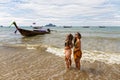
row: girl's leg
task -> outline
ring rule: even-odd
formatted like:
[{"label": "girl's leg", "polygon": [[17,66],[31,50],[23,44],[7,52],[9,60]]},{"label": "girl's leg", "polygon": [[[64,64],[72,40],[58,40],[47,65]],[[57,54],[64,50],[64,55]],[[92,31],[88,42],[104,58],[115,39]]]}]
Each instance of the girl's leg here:
[{"label": "girl's leg", "polygon": [[77,59],[76,58],[75,63],[76,69],[78,67],[77,63]]},{"label": "girl's leg", "polygon": [[80,60],[78,63],[78,68],[80,71]]},{"label": "girl's leg", "polygon": [[72,54],[72,50],[70,50],[70,57],[69,61],[70,63],[70,67],[72,65],[71,54]]},{"label": "girl's leg", "polygon": [[69,64],[71,67],[72,62],[71,58],[70,60],[69,58]]},{"label": "girl's leg", "polygon": [[69,69],[69,68],[70,62],[69,64],[68,58],[65,57],[65,58],[67,69]]},{"label": "girl's leg", "polygon": [[80,71],[80,59],[77,59],[77,67]]}]

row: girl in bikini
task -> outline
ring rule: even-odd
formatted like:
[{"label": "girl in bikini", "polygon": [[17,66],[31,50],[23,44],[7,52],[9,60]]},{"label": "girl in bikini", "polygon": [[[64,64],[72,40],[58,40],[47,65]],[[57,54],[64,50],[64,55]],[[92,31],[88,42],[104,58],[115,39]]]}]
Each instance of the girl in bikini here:
[{"label": "girl in bikini", "polygon": [[67,36],[65,42],[65,58],[67,69],[69,69],[71,65],[72,62],[71,59],[72,50],[71,49],[73,46],[72,42],[73,36],[74,35],[70,34],[68,35]]},{"label": "girl in bikini", "polygon": [[75,35],[74,44],[74,48],[73,52],[75,64],[77,69],[81,70],[80,69],[80,60],[82,56],[81,45],[81,39],[80,41],[81,37],[81,35],[78,31]]}]

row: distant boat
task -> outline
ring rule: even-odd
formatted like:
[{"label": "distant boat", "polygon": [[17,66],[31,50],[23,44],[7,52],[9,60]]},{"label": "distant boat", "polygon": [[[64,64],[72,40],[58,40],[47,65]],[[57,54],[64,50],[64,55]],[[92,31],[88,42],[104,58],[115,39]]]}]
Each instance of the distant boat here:
[{"label": "distant boat", "polygon": [[105,26],[99,26],[99,28],[105,28]]},{"label": "distant boat", "polygon": [[72,28],[72,26],[62,26],[65,28]]},{"label": "distant boat", "polygon": [[17,31],[18,30],[22,36],[27,36],[28,37],[32,36],[39,35],[49,34],[50,33],[50,29],[45,30],[47,31],[43,30],[45,31],[37,30],[28,30],[22,29],[17,26],[16,22],[11,23],[14,24],[17,30],[16,29],[15,34]]},{"label": "distant boat", "polygon": [[83,26],[83,28],[90,28],[90,26]]},{"label": "distant boat", "polygon": [[47,27],[55,27],[57,26],[51,23],[48,24],[44,26]]},{"label": "distant boat", "polygon": [[36,26],[36,23],[34,21],[33,25],[30,26],[34,29],[40,29],[44,26]]},{"label": "distant boat", "polygon": [[34,30],[35,29],[40,29],[44,26],[32,26]]}]

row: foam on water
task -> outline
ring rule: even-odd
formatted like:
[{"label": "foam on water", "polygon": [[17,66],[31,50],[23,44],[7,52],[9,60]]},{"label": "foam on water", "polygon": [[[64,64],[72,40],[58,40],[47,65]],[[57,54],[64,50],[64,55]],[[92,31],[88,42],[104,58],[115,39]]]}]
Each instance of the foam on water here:
[{"label": "foam on water", "polygon": [[8,35],[0,35],[0,38],[4,38],[8,37]]},{"label": "foam on water", "polygon": [[38,44],[8,44],[4,43],[6,44],[0,44],[0,46],[7,47],[22,47],[28,49],[36,49],[42,45]]},{"label": "foam on water", "polygon": [[31,45],[27,44],[26,47],[28,49],[36,49],[36,46]]},{"label": "foam on water", "polygon": [[56,55],[61,57],[64,56],[64,49],[55,48],[51,47],[48,47],[46,51]]},{"label": "foam on water", "polygon": [[116,52],[116,54],[114,53],[110,54],[112,53],[108,53],[100,51],[91,51],[83,50],[83,58],[81,59],[86,60],[92,62],[94,62],[96,60],[110,64],[120,64],[120,54],[119,56]]},{"label": "foam on water", "polygon": [[[95,61],[99,61],[104,62],[108,64],[120,64],[120,56],[117,52],[116,54],[114,53],[110,54],[112,53],[101,52],[103,51],[98,51],[94,50],[94,51],[83,50],[82,52],[83,52],[82,56],[82,60],[88,61],[92,62],[91,63]],[[57,48],[53,47],[48,47],[46,51],[61,57],[65,56],[64,55],[64,49]],[[72,57],[73,59],[73,56]]]}]

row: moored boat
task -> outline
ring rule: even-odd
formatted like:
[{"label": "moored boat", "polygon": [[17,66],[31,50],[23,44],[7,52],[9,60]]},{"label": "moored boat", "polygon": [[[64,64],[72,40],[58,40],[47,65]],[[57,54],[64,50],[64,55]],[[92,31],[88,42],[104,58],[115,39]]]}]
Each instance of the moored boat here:
[{"label": "moored boat", "polygon": [[90,26],[83,26],[83,28],[90,28]]},{"label": "moored boat", "polygon": [[62,26],[65,28],[72,28],[72,26]]},{"label": "moored boat", "polygon": [[47,31],[35,30],[30,30],[22,29],[17,26],[16,22],[11,23],[14,24],[16,28],[20,33],[22,36],[27,36],[27,37],[31,36],[40,35],[49,34],[50,33],[50,29],[45,30]]},{"label": "moored boat", "polygon": [[105,26],[99,26],[99,28],[105,28]]}]

